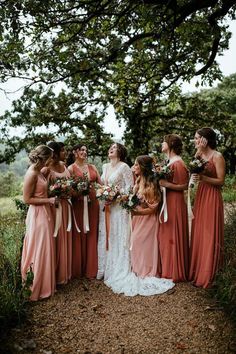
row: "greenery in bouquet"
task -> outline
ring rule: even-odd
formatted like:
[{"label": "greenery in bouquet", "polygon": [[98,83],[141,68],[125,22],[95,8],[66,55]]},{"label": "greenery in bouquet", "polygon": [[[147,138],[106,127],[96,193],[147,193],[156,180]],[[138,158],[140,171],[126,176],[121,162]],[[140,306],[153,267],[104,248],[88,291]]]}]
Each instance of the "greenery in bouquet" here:
[{"label": "greenery in bouquet", "polygon": [[94,186],[96,193],[96,198],[103,201],[110,202],[115,201],[118,196],[120,193],[118,186],[114,185],[101,185],[97,183],[95,183]]},{"label": "greenery in bouquet", "polygon": [[88,180],[88,175],[87,173],[83,173],[83,176],[74,176],[73,179],[73,187],[75,191],[83,195],[88,195],[89,193],[90,187],[89,178]]},{"label": "greenery in bouquet", "polygon": [[199,156],[198,156],[189,162],[188,167],[189,170],[191,174],[198,173],[196,174],[203,172],[208,162]]},{"label": "greenery in bouquet", "polygon": [[155,163],[153,167],[153,171],[156,175],[158,179],[167,179],[171,177],[172,173],[172,171],[166,160],[159,163]]},{"label": "greenery in bouquet", "polygon": [[72,178],[61,177],[57,177],[49,182],[48,191],[48,195],[51,197],[65,198],[68,199],[71,197],[73,191],[73,187],[74,181]]},{"label": "greenery in bouquet", "polygon": [[140,200],[137,195],[133,193],[133,190],[132,190],[127,193],[128,194],[123,193],[119,195],[118,199],[120,206],[129,212],[131,212],[140,204]]}]

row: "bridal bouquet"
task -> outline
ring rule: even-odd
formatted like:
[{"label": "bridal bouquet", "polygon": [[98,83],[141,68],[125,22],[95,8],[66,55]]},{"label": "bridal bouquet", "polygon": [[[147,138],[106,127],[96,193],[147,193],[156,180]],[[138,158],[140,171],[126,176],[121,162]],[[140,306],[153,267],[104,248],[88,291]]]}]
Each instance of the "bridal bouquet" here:
[{"label": "bridal bouquet", "polygon": [[170,167],[169,165],[168,167],[167,161],[164,161],[160,163],[155,163],[153,167],[153,171],[159,179],[167,179],[172,176],[172,171]]},{"label": "bridal bouquet", "polygon": [[51,197],[56,197],[61,198],[68,199],[71,197],[74,186],[74,182],[73,178],[59,177],[58,177],[53,180],[49,182],[48,191],[48,195]]},{"label": "bridal bouquet", "polygon": [[118,196],[118,199],[120,206],[129,212],[133,211],[140,203],[140,200],[137,195],[133,193],[133,190],[131,190],[127,193],[128,194],[122,193]]},{"label": "bridal bouquet", "polygon": [[[199,156],[198,156],[194,158],[194,159],[189,162],[188,167],[189,170],[191,174],[198,174],[204,171],[208,162]],[[190,187],[194,187],[194,182],[191,175],[190,181],[189,183]]]},{"label": "bridal bouquet", "polygon": [[118,197],[119,193],[119,188],[115,185],[101,185],[97,183],[95,183],[94,186],[96,193],[96,195],[97,199],[109,202],[112,202]]},{"label": "bridal bouquet", "polygon": [[83,195],[88,195],[89,193],[90,184],[89,181],[87,173],[84,173],[82,177],[80,176],[74,176],[73,179],[73,187],[75,191],[82,194]]}]

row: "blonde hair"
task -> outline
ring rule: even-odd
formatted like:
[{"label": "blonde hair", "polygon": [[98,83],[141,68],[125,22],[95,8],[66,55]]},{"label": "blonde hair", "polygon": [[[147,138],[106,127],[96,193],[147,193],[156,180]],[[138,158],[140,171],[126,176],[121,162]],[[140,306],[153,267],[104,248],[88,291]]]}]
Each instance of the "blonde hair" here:
[{"label": "blonde hair", "polygon": [[53,149],[46,145],[39,145],[29,153],[29,158],[30,162],[36,165],[36,168],[40,163],[45,162],[51,157],[53,156]]}]

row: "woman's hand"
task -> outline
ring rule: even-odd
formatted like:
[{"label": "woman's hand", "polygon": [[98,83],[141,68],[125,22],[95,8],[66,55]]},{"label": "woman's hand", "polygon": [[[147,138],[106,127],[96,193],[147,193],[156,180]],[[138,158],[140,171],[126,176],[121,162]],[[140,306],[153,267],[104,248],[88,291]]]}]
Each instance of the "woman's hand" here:
[{"label": "woman's hand", "polygon": [[167,187],[168,183],[165,179],[160,179],[159,181],[159,185],[162,187]]}]

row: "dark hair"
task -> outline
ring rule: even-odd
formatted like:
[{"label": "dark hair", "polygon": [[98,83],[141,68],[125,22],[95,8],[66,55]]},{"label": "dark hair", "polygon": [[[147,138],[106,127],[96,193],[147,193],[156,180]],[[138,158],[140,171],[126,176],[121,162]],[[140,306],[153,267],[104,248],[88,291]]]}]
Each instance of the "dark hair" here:
[{"label": "dark hair", "polygon": [[198,134],[202,137],[206,138],[208,142],[207,144],[211,149],[215,149],[216,147],[216,140],[217,136],[215,132],[212,128],[207,127],[203,127],[203,128],[197,130],[197,134]]},{"label": "dark hair", "polygon": [[146,177],[154,174],[153,171],[153,158],[147,155],[141,155],[137,157],[136,160],[138,163],[139,164],[142,175]]},{"label": "dark hair", "polygon": [[180,136],[176,134],[169,134],[164,136],[164,140],[168,145],[169,149],[174,151],[177,155],[180,155],[182,151],[183,147],[183,145],[182,140]]},{"label": "dark hair", "polygon": [[78,150],[78,149],[80,150],[84,145],[87,148],[85,144],[81,143],[79,143],[75,145],[71,148],[67,150],[70,150],[66,159],[66,166],[69,166],[75,162],[75,158],[74,151]]},{"label": "dark hair", "polygon": [[110,147],[114,145],[118,146],[117,147],[117,154],[120,160],[120,161],[125,162],[127,157],[127,150],[124,145],[123,145],[119,143],[113,142],[115,143],[112,143]]},{"label": "dark hair", "polygon": [[[161,198],[160,188],[158,180],[153,170],[153,166],[154,162],[153,158],[147,155],[141,155],[136,158],[136,160],[140,166],[141,174],[144,178],[145,182],[144,186],[148,196],[148,190],[149,192],[151,188],[152,189],[157,200],[160,200]],[[137,183],[139,183],[140,179],[138,176]]]},{"label": "dark hair", "polygon": [[53,141],[50,142],[46,145],[49,146],[52,150],[53,148],[53,158],[59,158],[61,150],[62,150],[62,146],[57,142]]},{"label": "dark hair", "polygon": [[65,146],[65,144],[63,142],[57,142],[60,146],[62,150]]}]

